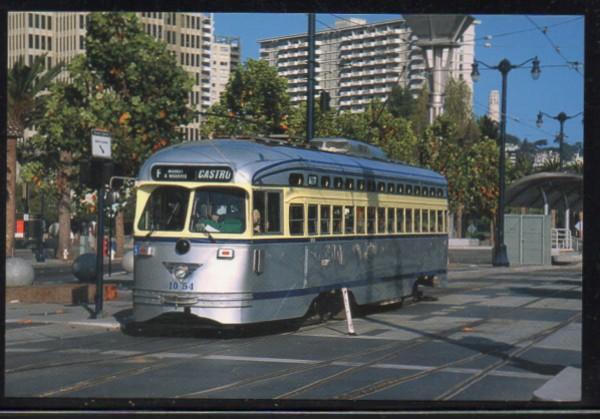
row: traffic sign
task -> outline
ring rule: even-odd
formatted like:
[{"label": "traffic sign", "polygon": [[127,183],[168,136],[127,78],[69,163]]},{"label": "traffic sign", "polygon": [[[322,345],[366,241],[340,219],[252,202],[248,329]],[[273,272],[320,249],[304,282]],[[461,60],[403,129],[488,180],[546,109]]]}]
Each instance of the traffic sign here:
[{"label": "traffic sign", "polygon": [[111,159],[111,147],[112,139],[111,135],[108,131],[96,130],[92,130],[91,140],[92,144],[91,151],[92,149],[92,157],[95,158],[107,159]]}]

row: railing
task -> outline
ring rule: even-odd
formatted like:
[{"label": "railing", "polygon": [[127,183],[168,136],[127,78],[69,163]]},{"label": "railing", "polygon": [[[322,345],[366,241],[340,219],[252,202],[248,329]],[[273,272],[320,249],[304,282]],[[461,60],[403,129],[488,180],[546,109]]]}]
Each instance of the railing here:
[{"label": "railing", "polygon": [[581,238],[575,237],[573,239],[573,250],[580,253],[583,253],[583,241]]},{"label": "railing", "polygon": [[557,250],[573,250],[573,241],[570,229],[558,228],[554,228],[551,233],[552,241],[552,249]]}]

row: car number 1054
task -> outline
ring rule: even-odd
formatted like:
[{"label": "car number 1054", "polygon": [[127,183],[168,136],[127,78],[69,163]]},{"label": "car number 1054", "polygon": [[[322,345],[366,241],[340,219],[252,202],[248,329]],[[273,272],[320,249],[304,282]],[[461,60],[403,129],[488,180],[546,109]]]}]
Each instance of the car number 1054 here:
[{"label": "car number 1054", "polygon": [[170,281],[169,284],[169,290],[190,291],[194,290],[193,289],[193,282],[188,282],[182,283],[175,281]]}]

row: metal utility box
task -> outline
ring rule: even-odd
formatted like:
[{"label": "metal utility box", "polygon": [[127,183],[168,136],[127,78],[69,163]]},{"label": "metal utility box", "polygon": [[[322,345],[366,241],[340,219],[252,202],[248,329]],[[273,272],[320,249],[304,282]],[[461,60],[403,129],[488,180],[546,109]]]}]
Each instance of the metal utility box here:
[{"label": "metal utility box", "polygon": [[550,215],[525,215],[505,214],[504,228],[505,242],[507,248],[508,258],[511,266],[522,265],[551,265],[551,219]]}]

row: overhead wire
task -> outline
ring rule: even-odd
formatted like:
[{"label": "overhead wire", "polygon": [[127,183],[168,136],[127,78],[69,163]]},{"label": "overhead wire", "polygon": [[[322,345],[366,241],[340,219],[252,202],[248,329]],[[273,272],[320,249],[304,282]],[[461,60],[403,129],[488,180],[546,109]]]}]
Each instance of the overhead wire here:
[{"label": "overhead wire", "polygon": [[548,34],[547,31],[548,26],[541,28],[530,16],[525,16],[528,21],[533,25],[534,25],[536,29],[540,31],[552,46],[554,51],[570,66],[570,68],[575,70],[581,77],[582,75],[578,67],[579,62],[573,61],[568,60],[566,56],[562,53],[559,46],[555,44]]}]

